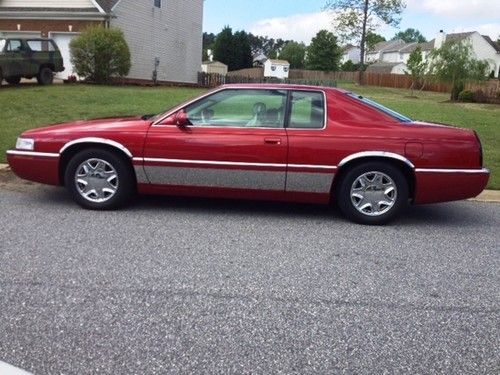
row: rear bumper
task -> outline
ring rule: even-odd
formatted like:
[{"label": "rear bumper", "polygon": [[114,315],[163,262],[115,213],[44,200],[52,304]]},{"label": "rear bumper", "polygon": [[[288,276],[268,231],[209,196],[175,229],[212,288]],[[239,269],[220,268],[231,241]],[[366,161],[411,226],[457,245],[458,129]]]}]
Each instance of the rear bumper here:
[{"label": "rear bumper", "polygon": [[40,183],[52,185],[60,185],[59,170],[59,154],[44,153],[38,152],[13,150],[9,150],[7,153],[7,161],[12,171],[18,176],[23,179]]},{"label": "rear bumper", "polygon": [[477,196],[486,188],[490,175],[490,171],[486,169],[415,169],[416,181],[416,186],[414,204],[423,204],[461,200],[472,198]]}]

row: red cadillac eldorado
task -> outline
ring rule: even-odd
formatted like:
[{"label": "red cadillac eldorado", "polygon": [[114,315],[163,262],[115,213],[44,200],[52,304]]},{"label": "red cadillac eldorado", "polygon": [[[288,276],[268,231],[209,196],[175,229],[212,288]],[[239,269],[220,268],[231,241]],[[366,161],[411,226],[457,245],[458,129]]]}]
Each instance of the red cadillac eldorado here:
[{"label": "red cadillac eldorado", "polygon": [[363,97],[338,89],[295,85],[263,84],[259,85],[226,85],[156,116],[80,121],[26,131],[17,140],[16,148],[7,152],[8,161],[13,171],[22,178],[46,184],[65,185],[76,202],[87,209],[113,209],[129,202],[134,193],[306,202],[324,204],[334,201],[349,219],[364,224],[383,224],[394,218],[405,204],[422,204],[465,199],[476,196],[486,187],[490,172],[484,168],[481,143],[475,131],[430,123],[417,122]]}]

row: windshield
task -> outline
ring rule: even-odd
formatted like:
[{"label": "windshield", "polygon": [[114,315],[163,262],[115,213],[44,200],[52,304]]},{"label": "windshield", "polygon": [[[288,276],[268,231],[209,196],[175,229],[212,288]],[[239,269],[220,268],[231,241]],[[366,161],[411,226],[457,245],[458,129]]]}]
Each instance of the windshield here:
[{"label": "windshield", "polygon": [[401,122],[403,122],[408,123],[413,121],[409,118],[380,104],[374,101],[353,93],[346,94],[350,97],[360,101],[369,106],[376,109],[393,118]]}]

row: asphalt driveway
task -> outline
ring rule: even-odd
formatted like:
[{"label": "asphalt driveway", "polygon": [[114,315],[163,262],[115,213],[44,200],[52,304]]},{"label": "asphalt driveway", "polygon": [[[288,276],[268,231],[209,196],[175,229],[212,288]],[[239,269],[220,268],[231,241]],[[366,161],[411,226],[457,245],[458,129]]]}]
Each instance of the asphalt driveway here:
[{"label": "asphalt driveway", "polygon": [[0,317],[0,360],[37,374],[136,373],[384,373],[498,373],[500,366],[499,322],[500,318],[500,204],[463,202],[412,208],[392,226],[366,227],[351,224],[327,208],[317,206],[144,197],[127,210],[101,213],[81,210],[71,202],[63,189],[31,185],[19,186],[6,184],[0,188]]}]

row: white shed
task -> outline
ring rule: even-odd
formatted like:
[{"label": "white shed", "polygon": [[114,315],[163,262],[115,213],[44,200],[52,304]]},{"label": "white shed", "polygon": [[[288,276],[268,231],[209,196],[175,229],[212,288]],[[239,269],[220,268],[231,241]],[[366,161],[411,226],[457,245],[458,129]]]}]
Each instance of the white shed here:
[{"label": "white shed", "polygon": [[290,63],[287,61],[283,60],[267,59],[264,64],[264,77],[269,77],[281,79],[285,79],[289,77]]},{"label": "white shed", "polygon": [[228,66],[225,64],[218,61],[207,61],[203,62],[201,67],[203,72],[208,73],[214,73],[224,75],[226,75],[228,71]]}]

